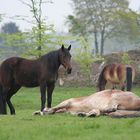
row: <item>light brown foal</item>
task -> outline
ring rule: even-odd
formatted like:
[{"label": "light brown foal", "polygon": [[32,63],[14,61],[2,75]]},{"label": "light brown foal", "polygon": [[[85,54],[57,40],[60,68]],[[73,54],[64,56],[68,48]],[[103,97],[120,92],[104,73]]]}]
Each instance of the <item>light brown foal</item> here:
[{"label": "light brown foal", "polygon": [[48,109],[44,109],[43,113],[39,111],[35,112],[34,111],[34,115],[38,114],[43,115],[53,114],[58,113],[66,112],[70,113],[74,115],[81,116],[89,116],[87,117],[95,116],[106,115],[114,117],[135,117],[140,116],[139,109],[140,111],[140,99],[138,96],[131,92],[118,90],[102,90],[104,91],[97,92],[89,96],[81,97],[77,98],[73,98],[66,100],[62,102],[56,106],[52,108]]}]

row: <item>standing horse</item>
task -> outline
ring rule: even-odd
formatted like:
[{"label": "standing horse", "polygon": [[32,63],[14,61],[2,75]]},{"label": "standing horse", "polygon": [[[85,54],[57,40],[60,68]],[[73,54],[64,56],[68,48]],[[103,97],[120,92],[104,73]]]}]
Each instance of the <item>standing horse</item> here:
[{"label": "standing horse", "polygon": [[132,85],[133,79],[134,81],[135,74],[135,70],[132,66],[128,65],[118,64],[109,64],[105,66],[102,70],[99,76],[98,83],[98,85],[99,91],[104,90],[107,83],[108,82],[114,85],[118,84],[119,85],[121,86],[121,90],[124,90],[126,85],[127,89],[127,91],[131,91]]},{"label": "standing horse", "polygon": [[71,57],[70,53],[71,45],[67,48],[65,48],[63,44],[60,49],[53,51],[35,60],[30,60],[18,57],[14,57],[6,59],[1,65],[0,68],[0,114],[7,114],[6,107],[6,103],[7,103],[10,109],[10,114],[15,114],[15,110],[10,100],[11,98],[22,86],[27,87],[35,87],[40,86],[41,98],[41,110],[42,112],[45,107],[46,99],[46,87],[47,89],[47,107],[49,108],[51,107],[52,97],[52,92],[53,92],[58,75],[58,70],[60,65],[62,64],[65,68],[66,69],[68,74],[70,74],[71,73],[72,67],[70,63]]}]

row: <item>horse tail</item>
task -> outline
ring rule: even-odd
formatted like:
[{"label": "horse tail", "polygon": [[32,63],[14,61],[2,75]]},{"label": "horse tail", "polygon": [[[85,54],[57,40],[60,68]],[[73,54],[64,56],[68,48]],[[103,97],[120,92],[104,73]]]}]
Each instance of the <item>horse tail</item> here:
[{"label": "horse tail", "polygon": [[3,95],[7,93],[3,93],[3,89],[5,86],[6,85],[10,86],[13,81],[13,66],[6,61],[5,61],[1,64],[0,69],[0,114],[6,114],[6,101],[4,100],[4,96],[8,96],[7,95]]},{"label": "horse tail", "polygon": [[107,81],[106,80],[104,76],[104,73],[106,69],[106,67],[104,67],[99,75],[98,82],[97,86],[99,90],[100,91],[105,89],[105,85]]},{"label": "horse tail", "polygon": [[127,87],[127,91],[131,91],[132,87],[132,68],[130,67],[126,67],[126,81]]}]

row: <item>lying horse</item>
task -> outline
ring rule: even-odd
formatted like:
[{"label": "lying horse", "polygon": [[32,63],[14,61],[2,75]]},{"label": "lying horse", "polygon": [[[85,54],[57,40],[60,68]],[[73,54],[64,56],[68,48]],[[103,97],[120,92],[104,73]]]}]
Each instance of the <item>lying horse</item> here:
[{"label": "lying horse", "polygon": [[57,113],[68,112],[74,115],[81,116],[89,116],[87,117],[95,116],[106,115],[114,117],[136,117],[140,116],[140,112],[137,110],[140,110],[140,99],[138,96],[131,92],[118,90],[104,90],[93,94],[89,96],[77,98],[73,98],[66,100],[54,107],[49,109],[46,109],[42,112],[35,112],[34,115],[38,114],[43,115],[45,115]]},{"label": "lying horse", "polygon": [[0,114],[7,114],[6,107],[6,103],[7,103],[10,109],[11,114],[15,114],[15,110],[10,100],[11,98],[22,86],[27,87],[35,87],[39,86],[40,87],[41,97],[41,109],[42,111],[45,107],[46,97],[46,88],[47,90],[47,107],[50,108],[51,106],[52,99],[52,95],[58,75],[58,70],[61,64],[66,68],[68,74],[71,73],[72,68],[70,63],[71,57],[70,53],[71,45],[67,48],[65,48],[63,44],[62,47],[59,49],[48,53],[35,60],[29,60],[24,58],[16,57],[9,58],[4,61],[1,65],[0,68]]},{"label": "lying horse", "polygon": [[135,70],[132,66],[128,65],[118,64],[109,64],[105,66],[102,70],[99,76],[98,81],[98,87],[99,91],[104,90],[107,83],[110,83],[114,85],[112,86],[116,85],[120,85],[121,86],[121,90],[124,90],[126,85],[127,89],[127,91],[131,91],[132,85],[133,80],[134,82],[135,74]]}]

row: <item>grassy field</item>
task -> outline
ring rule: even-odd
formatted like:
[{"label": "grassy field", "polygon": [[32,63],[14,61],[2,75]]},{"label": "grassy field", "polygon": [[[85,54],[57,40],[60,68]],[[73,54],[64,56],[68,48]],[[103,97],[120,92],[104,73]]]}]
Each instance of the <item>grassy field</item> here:
[{"label": "grassy field", "polygon": [[[140,118],[115,119],[104,116],[95,118],[82,118],[70,115],[71,114],[61,114],[46,116],[32,116],[32,112],[39,110],[40,106],[40,95],[38,89],[28,89],[22,88],[12,99],[16,109],[16,115],[14,116],[9,115],[5,116],[0,115],[0,140],[104,140],[140,140]],[[53,96],[53,106],[59,103],[63,100],[73,97],[77,97],[81,96],[88,95],[94,92],[96,90],[93,88],[64,88],[56,87]],[[140,96],[140,89],[136,88],[132,91]]]}]

